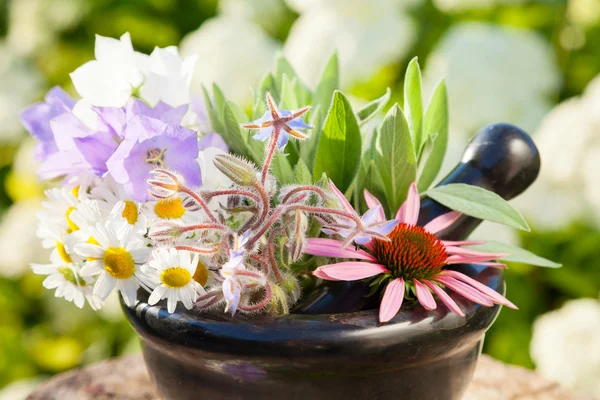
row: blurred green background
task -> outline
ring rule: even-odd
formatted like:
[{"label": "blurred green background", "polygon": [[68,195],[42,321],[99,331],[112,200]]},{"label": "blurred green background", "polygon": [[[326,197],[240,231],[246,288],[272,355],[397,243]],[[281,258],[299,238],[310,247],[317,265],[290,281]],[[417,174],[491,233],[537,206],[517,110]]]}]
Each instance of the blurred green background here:
[{"label": "blurred green background", "polygon": [[[600,71],[600,0],[432,0],[95,0],[0,0],[0,399],[16,399],[42,378],[92,362],[138,349],[137,342],[113,298],[100,314],[57,299],[41,286],[43,277],[31,275],[28,265],[48,257],[35,239],[36,215],[44,188],[36,179],[31,142],[21,127],[17,115],[27,105],[42,98],[48,88],[59,84],[72,91],[68,74],[93,56],[94,34],[117,37],[129,30],[136,50],[149,53],[156,46],[180,45],[182,54],[200,54],[193,87],[215,79],[231,99],[243,103],[252,98],[250,89],[280,49],[310,86],[330,52],[337,47],[340,57],[344,86],[357,103],[378,96],[391,86],[396,101],[401,101],[404,70],[412,56],[419,56],[426,89],[446,74],[450,96],[451,146],[446,169],[456,163],[467,141],[483,124],[502,121],[518,124],[533,134],[545,163],[540,180],[527,196],[518,200],[535,231],[520,236],[496,226],[483,226],[477,238],[508,240],[565,265],[562,269],[552,270],[513,264],[507,274],[508,296],[521,310],[504,309],[488,335],[484,351],[500,360],[535,369],[529,348],[535,319],[578,297],[597,299],[600,292],[600,223],[600,195],[595,188],[594,167],[600,168],[600,85],[589,85]],[[600,385],[586,380],[600,381],[600,363],[597,359],[592,371],[563,383],[600,396]],[[553,357],[536,358],[540,371],[553,377]],[[584,322],[574,334],[600,328]],[[600,354],[600,347],[586,349]],[[598,340],[586,344],[599,346]]]}]

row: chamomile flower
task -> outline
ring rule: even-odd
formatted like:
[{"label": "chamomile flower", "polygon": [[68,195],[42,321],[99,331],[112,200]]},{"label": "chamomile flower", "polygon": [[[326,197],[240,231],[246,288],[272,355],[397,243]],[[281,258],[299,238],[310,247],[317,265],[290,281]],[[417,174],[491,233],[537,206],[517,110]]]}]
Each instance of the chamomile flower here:
[{"label": "chamomile flower", "polygon": [[173,313],[178,302],[182,303],[186,309],[191,309],[198,296],[205,293],[203,286],[194,279],[199,263],[199,258],[197,254],[192,255],[187,251],[179,251],[174,248],[159,248],[152,253],[152,257],[148,264],[142,267],[143,271],[153,285],[156,285],[148,300],[148,304],[153,305],[166,298],[168,312]]},{"label": "chamomile flower", "polygon": [[58,254],[53,254],[50,259],[51,264],[32,264],[31,267],[35,274],[44,275],[48,275],[42,284],[46,289],[56,289],[55,296],[74,303],[79,308],[83,308],[86,300],[93,310],[99,310],[102,306],[102,302],[98,297],[94,295],[89,285],[94,281],[89,277],[83,277],[80,272],[80,267],[72,263],[66,263]]},{"label": "chamomile flower", "polygon": [[83,277],[99,275],[92,291],[104,301],[115,288],[120,291],[126,304],[133,307],[137,300],[137,290],[141,282],[141,275],[138,266],[146,262],[150,252],[145,243],[136,238],[133,233],[118,229],[111,223],[97,225],[89,230],[96,243],[78,243],[74,248],[76,253],[88,259],[81,271]]},{"label": "chamomile flower", "polygon": [[176,222],[184,224],[188,224],[196,222],[200,222],[203,214],[198,204],[186,196],[173,196],[168,198],[167,198],[145,203],[143,209],[145,216],[151,225],[161,222]]},{"label": "chamomile flower", "polygon": [[68,233],[69,233],[79,230],[79,227],[71,220],[71,213],[76,210],[79,203],[77,196],[77,192],[74,190],[53,188],[45,191],[45,194],[48,200],[41,202],[45,209],[44,211],[38,214],[41,220],[56,226],[56,228]]}]

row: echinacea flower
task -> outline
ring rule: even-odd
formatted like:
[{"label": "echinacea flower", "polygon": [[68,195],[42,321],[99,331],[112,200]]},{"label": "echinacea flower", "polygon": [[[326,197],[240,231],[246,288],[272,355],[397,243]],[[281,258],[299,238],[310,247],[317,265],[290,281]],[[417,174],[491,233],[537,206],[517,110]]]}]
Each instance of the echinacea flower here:
[{"label": "echinacea flower", "polygon": [[179,251],[174,248],[159,248],[153,252],[150,260],[148,264],[141,268],[154,288],[148,300],[148,304],[153,305],[163,299],[167,298],[167,308],[169,313],[173,313],[178,302],[182,303],[186,309],[191,309],[195,300],[201,295],[205,293],[204,289],[194,278],[199,262],[199,256],[195,253],[192,257],[190,252],[186,251]]},{"label": "echinacea flower", "polygon": [[311,108],[306,107],[294,112],[286,110],[279,110],[276,106],[273,99],[268,92],[266,96],[268,109],[262,117],[256,120],[241,126],[247,129],[259,129],[259,132],[253,136],[254,139],[264,141],[272,137],[276,140],[278,147],[282,152],[289,140],[290,135],[300,140],[305,140],[308,136],[298,131],[298,129],[311,129],[312,127],[304,122],[301,117]]},{"label": "echinacea flower", "polygon": [[[447,288],[476,303],[486,306],[501,304],[513,308],[517,308],[512,303],[495,291],[466,275],[447,268],[451,264],[468,263],[502,268],[506,266],[493,261],[508,255],[479,252],[461,247],[478,243],[463,241],[442,241],[434,235],[454,223],[461,214],[454,211],[441,215],[422,227],[417,225],[420,205],[420,198],[414,182],[409,189],[407,199],[396,214],[396,219],[400,222],[389,235],[389,241],[375,240],[361,249],[345,248],[341,242],[330,239],[309,239],[305,250],[309,254],[331,257],[355,259],[361,261],[347,261],[321,266],[313,274],[321,279],[332,280],[353,281],[382,275],[380,283],[388,281],[380,306],[379,315],[380,322],[386,322],[393,318],[400,309],[406,292],[412,287],[419,303],[427,310],[434,310],[437,306],[433,293],[454,313],[464,316],[463,312],[443,288]],[[365,191],[366,202],[372,208],[382,205],[373,195]],[[379,219],[385,218],[381,212]]]},{"label": "echinacea flower", "polygon": [[353,242],[359,245],[365,245],[375,238],[382,240],[388,240],[387,237],[394,229],[400,221],[397,219],[386,221],[382,205],[380,204],[369,204],[369,209],[361,218],[357,213],[341,191],[340,191],[330,179],[329,186],[331,191],[335,196],[346,212],[355,216],[356,220],[360,220],[360,225],[353,221],[345,221],[341,223],[330,224],[326,224],[322,231],[330,235],[337,234],[345,239],[342,246],[345,247]]},{"label": "echinacea flower", "polygon": [[124,230],[116,230],[112,224],[98,225],[88,230],[96,243],[80,243],[74,246],[75,252],[89,259],[80,271],[83,277],[99,275],[94,286],[94,293],[104,301],[116,287],[121,293],[126,304],[133,307],[137,300],[137,290],[142,281],[140,275],[139,266],[146,262],[150,251],[144,242],[139,241],[132,233]]},{"label": "echinacea flower", "polygon": [[55,296],[73,302],[79,308],[83,308],[86,299],[94,311],[102,307],[102,301],[91,292],[90,284],[94,281],[89,277],[85,277],[80,274],[80,268],[76,264],[65,262],[63,258],[54,253],[50,258],[51,264],[32,264],[31,267],[35,274],[44,275],[48,275],[42,284],[46,289],[56,289]]}]

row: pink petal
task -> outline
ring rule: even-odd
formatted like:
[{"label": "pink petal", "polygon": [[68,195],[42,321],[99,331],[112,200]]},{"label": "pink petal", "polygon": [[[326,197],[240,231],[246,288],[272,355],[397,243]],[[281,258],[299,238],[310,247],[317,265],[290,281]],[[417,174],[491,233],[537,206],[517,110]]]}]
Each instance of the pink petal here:
[{"label": "pink petal", "polygon": [[330,189],[340,201],[342,204],[345,210],[353,214],[357,213],[356,212],[345,196],[335,185],[331,179],[330,178],[329,185]]},{"label": "pink petal", "polygon": [[378,221],[384,221],[385,219],[385,213],[382,206],[381,202],[372,194],[366,189],[364,189],[364,197],[367,205],[369,209],[376,208],[374,207],[380,206],[379,212],[378,215]]},{"label": "pink petal", "polygon": [[479,291],[472,287],[467,285],[462,282],[455,279],[449,276],[437,275],[435,280],[443,284],[452,290],[466,298],[476,303],[486,306],[491,307],[494,303],[486,296]]},{"label": "pink petal", "polygon": [[423,283],[416,279],[411,280],[415,286],[416,291],[416,295],[419,302],[425,309],[429,310],[433,310],[437,308],[437,305],[431,293]]},{"label": "pink petal", "polygon": [[445,229],[454,223],[462,214],[456,211],[451,211],[436,218],[431,221],[424,226],[424,229],[433,234],[435,234]]},{"label": "pink petal", "polygon": [[321,267],[320,267],[313,271],[313,275],[321,279],[333,281],[339,281],[339,279],[337,279],[333,278],[328,275],[327,275],[325,271],[321,270]]},{"label": "pink petal", "polygon": [[510,308],[518,309],[515,305],[503,296],[491,288],[466,275],[456,271],[446,270],[441,273],[442,275],[452,277],[465,283],[473,287],[481,292],[487,296],[496,303],[500,304],[505,305]]},{"label": "pink petal", "polygon": [[430,288],[438,297],[450,310],[456,314],[461,316],[465,316],[464,312],[460,308],[454,300],[440,287],[432,282],[428,281],[424,281],[424,284]]},{"label": "pink petal", "polygon": [[405,284],[404,280],[401,278],[397,278],[389,283],[386,288],[380,305],[379,316],[380,323],[387,322],[395,316],[400,309],[404,298]]},{"label": "pink petal", "polygon": [[363,250],[356,250],[352,247],[342,248],[342,243],[336,240],[323,238],[312,238],[307,240],[304,249],[305,253],[313,255],[338,258],[352,258],[370,261],[377,261],[376,258]]},{"label": "pink petal", "polygon": [[325,275],[335,279],[349,281],[358,280],[389,272],[384,265],[365,262],[346,261],[338,263],[321,266],[317,270],[324,272]]},{"label": "pink petal", "polygon": [[508,256],[510,253],[491,253],[483,252],[467,248],[451,246],[447,246],[446,249],[447,253],[453,255],[460,255],[480,257],[486,256],[490,259],[500,259]]},{"label": "pink petal", "polygon": [[410,186],[408,192],[407,198],[401,207],[398,211],[395,218],[401,222],[411,225],[416,225],[418,219],[420,207],[420,199],[418,191],[414,181]]},{"label": "pink petal", "polygon": [[479,245],[487,243],[484,241],[449,241],[443,240],[442,243],[446,246],[460,246]]},{"label": "pink petal", "polygon": [[447,258],[447,264],[458,264],[463,263],[480,264],[481,262],[485,262],[495,260],[497,255],[504,256],[502,257],[506,256],[502,254],[492,254],[491,256],[488,254],[480,256],[462,255],[455,254],[451,255]]},{"label": "pink petal", "polygon": [[503,269],[507,269],[507,265],[502,263],[496,262],[477,262],[473,264],[479,265],[486,266],[494,268]]}]

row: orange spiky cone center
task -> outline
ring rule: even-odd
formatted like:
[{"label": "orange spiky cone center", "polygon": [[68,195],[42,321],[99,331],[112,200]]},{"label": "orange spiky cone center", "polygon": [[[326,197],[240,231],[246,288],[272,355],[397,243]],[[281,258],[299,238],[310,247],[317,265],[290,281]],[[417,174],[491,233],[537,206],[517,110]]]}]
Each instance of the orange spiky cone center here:
[{"label": "orange spiky cone center", "polygon": [[443,267],[446,265],[448,256],[444,245],[436,236],[426,231],[423,227],[401,223],[389,235],[390,241],[386,241],[378,240],[374,241],[373,252],[377,259],[390,270],[395,277],[401,277],[406,280],[415,279],[426,279],[442,271]]}]

